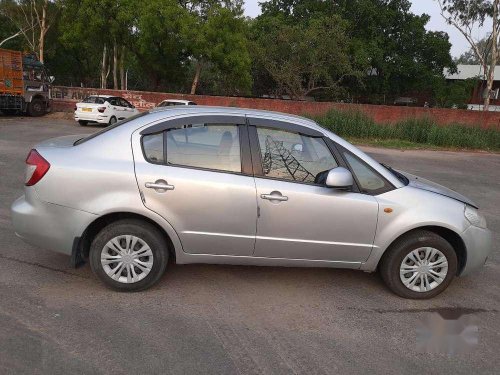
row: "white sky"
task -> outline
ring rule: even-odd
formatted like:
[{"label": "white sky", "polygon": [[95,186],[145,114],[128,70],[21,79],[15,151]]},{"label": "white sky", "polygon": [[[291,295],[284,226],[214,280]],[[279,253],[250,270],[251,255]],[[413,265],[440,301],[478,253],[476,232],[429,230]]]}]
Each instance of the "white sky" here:
[{"label": "white sky", "polygon": [[[412,0],[412,11],[416,14],[426,13],[432,17],[427,26],[427,30],[438,31],[444,31],[449,34],[452,45],[451,55],[457,57],[470,48],[461,34],[451,26],[446,24],[439,11],[439,6],[435,0]],[[254,17],[260,14],[260,8],[258,2],[264,0],[245,0],[245,14],[248,16]],[[480,39],[486,35],[486,29],[478,30],[476,38]]]}]

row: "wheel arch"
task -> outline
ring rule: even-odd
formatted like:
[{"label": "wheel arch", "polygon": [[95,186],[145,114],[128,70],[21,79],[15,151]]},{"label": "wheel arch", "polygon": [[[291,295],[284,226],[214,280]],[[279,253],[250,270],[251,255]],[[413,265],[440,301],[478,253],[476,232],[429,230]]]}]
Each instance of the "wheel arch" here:
[{"label": "wheel arch", "polygon": [[380,258],[377,263],[377,268],[381,262],[384,257],[395,243],[400,239],[416,231],[425,230],[436,234],[448,241],[453,248],[457,256],[458,265],[457,270],[457,275],[461,274],[461,273],[465,267],[467,260],[467,250],[464,242],[460,235],[456,232],[448,228],[441,226],[431,225],[427,225],[410,229],[396,237],[389,245],[385,250]]},{"label": "wheel arch", "polygon": [[75,267],[83,263],[88,258],[91,244],[96,235],[106,226],[114,222],[125,219],[137,219],[149,223],[158,229],[164,236],[167,242],[169,254],[175,262],[177,251],[182,251],[180,242],[174,230],[167,230],[164,225],[161,224],[150,217],[138,213],[128,212],[114,212],[112,213],[108,213],[97,218],[88,225],[79,238],[75,238],[73,246],[71,264]]}]

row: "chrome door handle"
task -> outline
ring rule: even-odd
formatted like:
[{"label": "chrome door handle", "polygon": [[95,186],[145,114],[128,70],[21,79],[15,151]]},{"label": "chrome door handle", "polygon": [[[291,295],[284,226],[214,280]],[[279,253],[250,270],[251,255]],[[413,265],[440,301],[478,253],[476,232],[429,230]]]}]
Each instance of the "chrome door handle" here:
[{"label": "chrome door handle", "polygon": [[263,199],[273,201],[288,201],[288,197],[286,196],[270,194],[261,194],[261,199]]},{"label": "chrome door handle", "polygon": [[165,183],[159,183],[158,181],[154,183],[150,182],[146,182],[145,185],[146,188],[149,188],[163,190],[174,190],[174,185],[170,185]]}]

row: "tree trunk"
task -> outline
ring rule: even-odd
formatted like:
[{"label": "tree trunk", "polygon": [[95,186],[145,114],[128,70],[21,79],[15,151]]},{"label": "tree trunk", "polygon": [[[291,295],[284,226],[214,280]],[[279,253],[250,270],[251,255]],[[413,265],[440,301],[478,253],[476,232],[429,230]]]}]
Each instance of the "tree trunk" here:
[{"label": "tree trunk", "polygon": [[40,26],[39,47],[39,58],[40,62],[44,63],[44,48],[45,36],[48,30],[47,22],[47,18],[48,0],[45,0],[42,7],[42,14],[40,22]]},{"label": "tree trunk", "polygon": [[120,65],[119,63],[120,72],[121,90],[126,90],[126,84],[125,79],[126,81],[124,65],[125,53],[125,46],[123,45],[121,49],[120,58]]},{"label": "tree trunk", "polygon": [[495,76],[495,68],[497,63],[498,55],[498,29],[497,31],[498,22],[499,4],[500,0],[495,0],[493,4],[493,15],[492,20],[493,22],[491,39],[492,37],[492,43],[491,60],[488,73],[487,80],[487,94],[484,101],[484,111],[489,111],[490,101],[490,94],[492,90],[493,85]]},{"label": "tree trunk", "polygon": [[107,87],[106,80],[107,82],[107,73],[106,73],[108,69],[107,68],[107,48],[106,43],[103,48],[102,62],[101,67],[101,87],[102,89],[106,89]]},{"label": "tree trunk", "polygon": [[116,43],[117,42],[114,42],[113,55],[113,81],[114,89],[117,90],[119,89],[118,84],[118,47]]},{"label": "tree trunk", "polygon": [[193,80],[190,94],[193,95],[197,92],[196,91],[198,85],[202,67],[202,65],[200,61],[197,61],[195,75]]}]

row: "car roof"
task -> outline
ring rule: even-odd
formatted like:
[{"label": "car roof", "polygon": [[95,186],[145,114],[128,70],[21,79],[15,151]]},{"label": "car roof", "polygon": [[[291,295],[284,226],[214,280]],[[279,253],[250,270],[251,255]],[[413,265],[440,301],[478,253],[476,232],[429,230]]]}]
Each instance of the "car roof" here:
[{"label": "car roof", "polygon": [[178,107],[174,106],[170,107],[156,107],[147,111],[150,113],[164,113],[173,116],[185,114],[194,114],[199,113],[208,114],[206,113],[226,115],[225,114],[256,116],[269,116],[278,119],[287,120],[295,122],[299,121],[302,124],[316,129],[320,126],[312,120],[304,117],[291,114],[257,109],[233,107],[213,106],[206,106],[198,105],[196,106],[192,106]]},{"label": "car roof", "polygon": [[86,96],[89,97],[97,97],[105,99],[107,98],[116,97],[112,95],[103,95],[93,94],[91,95]]},{"label": "car roof", "polygon": [[166,99],[162,101],[162,103],[165,102],[182,103],[186,103],[193,102],[189,100],[173,99]]}]

